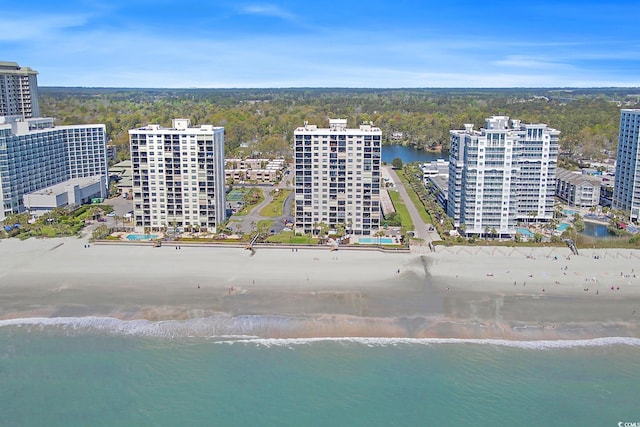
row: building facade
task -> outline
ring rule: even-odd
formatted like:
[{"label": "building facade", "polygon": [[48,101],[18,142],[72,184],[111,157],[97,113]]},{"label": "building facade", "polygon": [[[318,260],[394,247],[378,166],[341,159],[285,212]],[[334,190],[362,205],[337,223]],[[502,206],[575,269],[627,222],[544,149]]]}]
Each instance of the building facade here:
[{"label": "building facade", "polygon": [[238,183],[243,184],[247,183],[266,184],[272,184],[278,181],[281,177],[287,165],[285,159],[276,159],[272,160],[266,159],[235,159],[225,159],[225,179],[228,184],[233,184]]},{"label": "building facade", "polygon": [[164,229],[180,231],[191,229],[212,232],[216,232],[219,225],[225,221],[224,140],[224,128],[207,125],[192,127],[189,119],[174,119],[171,128],[166,128],[153,124],[129,131],[133,178],[134,223],[136,231],[156,231]]},{"label": "building facade", "polygon": [[562,168],[557,168],[556,175],[556,196],[571,207],[584,208],[589,208],[600,205],[600,201],[602,178],[593,176],[579,172],[575,173]]},{"label": "building facade", "polygon": [[87,204],[91,203],[94,198],[102,199],[103,182],[100,176],[95,176],[86,178],[75,178],[63,182],[25,195],[23,198],[26,209],[32,214],[38,216],[43,213],[47,212],[60,207]]},{"label": "building facade", "polygon": [[372,235],[379,229],[381,216],[380,197],[381,130],[371,124],[364,124],[356,129],[347,129],[347,119],[329,119],[329,128],[319,128],[315,125],[306,124],[294,130],[295,168],[295,228],[297,232],[304,233],[318,234],[323,225],[335,230],[342,228],[349,234],[362,235]]},{"label": "building facade", "polygon": [[0,198],[2,205],[0,212],[0,220],[4,219],[7,214],[25,211],[23,197],[28,194],[76,178],[98,177],[101,183],[100,197],[106,197],[108,176],[106,153],[106,126],[101,124],[66,126],[55,126],[52,118],[41,118],[25,119],[15,117],[0,117]]},{"label": "building facade", "polygon": [[555,172],[557,165],[559,131],[549,128],[544,124],[523,124],[518,120],[512,120],[509,127],[509,116],[494,116],[486,120],[486,127],[478,131],[473,131],[473,125],[465,125],[465,130],[451,130],[451,139],[447,208],[447,213],[466,234],[483,234],[490,233],[503,236],[515,234],[518,221],[547,220],[552,219],[555,187]]},{"label": "building facade", "polygon": [[624,210],[629,212],[631,220],[637,222],[640,217],[640,153],[639,148],[640,130],[640,109],[622,109],[620,123],[617,156],[615,178],[613,193],[612,208]]},{"label": "building facade", "polygon": [[0,116],[19,116],[24,119],[29,118],[35,118],[40,116],[38,96],[37,79],[37,72],[27,67],[20,67],[17,63],[0,61]]}]

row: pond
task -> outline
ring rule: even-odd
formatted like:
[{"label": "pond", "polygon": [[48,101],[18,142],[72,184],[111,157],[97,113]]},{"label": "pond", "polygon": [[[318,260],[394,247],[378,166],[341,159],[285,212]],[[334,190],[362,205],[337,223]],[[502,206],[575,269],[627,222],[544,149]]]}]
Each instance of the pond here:
[{"label": "pond", "polygon": [[437,153],[416,149],[415,147],[398,145],[385,145],[381,147],[381,160],[390,164],[394,158],[400,158],[404,164],[414,162],[428,162],[440,159],[448,160],[448,153]]},{"label": "pond", "polygon": [[585,228],[582,234],[592,237],[601,238],[613,237],[614,236],[608,232],[606,224],[597,223],[588,221],[584,221]]}]

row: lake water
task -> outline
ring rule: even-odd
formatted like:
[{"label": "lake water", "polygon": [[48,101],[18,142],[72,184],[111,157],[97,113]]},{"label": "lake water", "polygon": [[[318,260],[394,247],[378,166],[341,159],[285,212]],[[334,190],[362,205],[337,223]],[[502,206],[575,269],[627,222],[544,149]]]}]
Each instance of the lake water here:
[{"label": "lake water", "polygon": [[394,158],[400,158],[404,163],[419,162],[428,162],[440,159],[448,160],[448,153],[435,153],[417,149],[409,146],[395,145],[383,145],[381,151],[381,157],[383,162],[391,163]]},{"label": "lake water", "polygon": [[582,234],[592,237],[602,238],[613,237],[607,230],[607,225],[593,222],[585,221],[585,228]]}]

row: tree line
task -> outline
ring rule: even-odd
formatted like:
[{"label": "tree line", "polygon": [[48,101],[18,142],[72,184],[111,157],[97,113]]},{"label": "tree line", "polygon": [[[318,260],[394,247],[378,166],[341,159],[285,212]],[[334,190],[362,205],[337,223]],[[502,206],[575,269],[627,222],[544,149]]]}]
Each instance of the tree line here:
[{"label": "tree line", "polygon": [[225,127],[225,149],[228,156],[290,157],[294,129],[306,122],[323,127],[328,125],[328,118],[347,118],[351,128],[363,122],[372,122],[383,130],[384,143],[409,145],[422,149],[449,149],[449,130],[463,128],[464,123],[473,123],[477,129],[484,125],[484,119],[492,115],[507,115],[527,123],[544,123],[561,131],[560,144],[562,151],[567,157],[601,159],[615,154],[620,114],[620,108],[640,108],[640,88],[565,89],[344,89],[334,88],[248,89],[140,89],[40,87],[39,91],[42,116],[55,117],[59,125],[105,123],[109,140],[120,148],[120,158],[128,158],[128,130],[151,123],[169,126],[172,118],[189,117],[194,125],[209,124]]}]

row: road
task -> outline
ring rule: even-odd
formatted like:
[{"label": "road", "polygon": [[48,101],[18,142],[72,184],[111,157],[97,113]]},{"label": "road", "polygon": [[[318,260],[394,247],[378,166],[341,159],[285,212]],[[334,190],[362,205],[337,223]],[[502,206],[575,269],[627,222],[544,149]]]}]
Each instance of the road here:
[{"label": "road", "polygon": [[271,227],[275,233],[280,233],[285,226],[285,220],[292,220],[290,213],[294,195],[293,191],[284,202],[283,215],[276,217],[265,217],[260,215],[259,212],[270,203],[272,202],[273,198],[270,193],[273,191],[274,187],[270,186],[268,187],[257,187],[263,192],[264,198],[263,202],[252,209],[250,213],[244,216],[233,216],[229,219],[233,221],[240,221],[238,222],[234,222],[233,231],[238,230],[245,234],[250,234],[256,230],[258,221],[263,220],[269,220],[273,221],[273,225]]},{"label": "road", "polygon": [[391,166],[382,166],[388,170],[386,171],[394,183],[394,187],[399,193],[407,208],[414,226],[415,237],[422,240],[426,243],[441,240],[436,230],[429,231],[430,224],[425,223],[422,219],[416,207],[410,198],[405,187],[395,171]]}]

